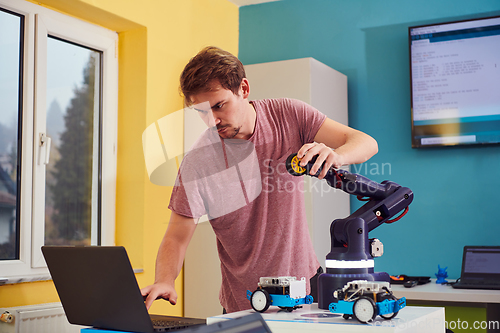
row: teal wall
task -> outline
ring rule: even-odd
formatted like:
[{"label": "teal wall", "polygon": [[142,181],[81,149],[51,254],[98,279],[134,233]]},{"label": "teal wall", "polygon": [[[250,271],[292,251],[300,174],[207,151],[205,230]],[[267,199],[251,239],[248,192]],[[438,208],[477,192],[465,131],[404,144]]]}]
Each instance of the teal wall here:
[{"label": "teal wall", "polygon": [[[500,1],[496,0],[422,0],[416,1],[394,0],[284,0],[240,8],[240,29],[239,56],[244,64],[249,64],[307,57],[313,57],[348,76],[349,125],[375,137],[379,144],[379,153],[365,164],[356,166],[357,172],[379,182],[388,179],[414,190],[415,198],[406,217],[391,225],[384,225],[373,231],[370,236],[379,238],[385,245],[385,254],[376,260],[376,270],[396,274],[435,276],[438,264],[448,267],[449,278],[456,279],[460,274],[462,249],[464,245],[500,245],[499,189],[500,181],[500,146],[455,148],[412,149],[410,137],[410,98],[407,29],[410,26],[480,17],[500,15]],[[352,210],[360,206],[353,196]]]}]

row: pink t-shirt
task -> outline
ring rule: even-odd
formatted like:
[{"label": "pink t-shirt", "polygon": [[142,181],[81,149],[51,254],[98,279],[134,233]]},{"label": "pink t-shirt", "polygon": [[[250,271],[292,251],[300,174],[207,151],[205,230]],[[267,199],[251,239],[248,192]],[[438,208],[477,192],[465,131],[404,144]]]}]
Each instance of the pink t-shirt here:
[{"label": "pink t-shirt", "polygon": [[313,142],[316,134],[327,116],[302,101],[288,99],[252,100],[257,115],[255,131],[249,140],[223,140],[208,129],[200,142],[183,160],[176,185],[173,190],[169,208],[180,215],[197,218],[207,213],[217,239],[217,245],[221,263],[222,283],[220,294],[221,305],[229,312],[252,308],[246,296],[246,290],[255,290],[261,276],[292,276],[309,279],[315,275],[319,266],[309,234],[305,211],[303,177],[292,176],[286,171],[285,162],[289,155],[297,152],[303,144]]}]

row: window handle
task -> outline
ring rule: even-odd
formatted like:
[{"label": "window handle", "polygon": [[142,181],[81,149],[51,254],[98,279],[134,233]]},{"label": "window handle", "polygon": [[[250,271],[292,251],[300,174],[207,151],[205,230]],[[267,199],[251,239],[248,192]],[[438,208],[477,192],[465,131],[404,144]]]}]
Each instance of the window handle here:
[{"label": "window handle", "polygon": [[40,142],[39,147],[40,145],[39,156],[39,165],[45,164],[45,165],[49,164],[50,151],[51,147],[51,138],[49,137],[44,133],[40,133]]}]

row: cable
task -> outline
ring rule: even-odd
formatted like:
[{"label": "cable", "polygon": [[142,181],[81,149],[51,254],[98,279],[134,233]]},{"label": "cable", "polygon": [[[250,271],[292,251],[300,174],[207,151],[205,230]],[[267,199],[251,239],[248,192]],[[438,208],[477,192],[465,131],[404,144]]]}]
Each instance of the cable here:
[{"label": "cable", "polygon": [[388,224],[398,221],[400,219],[408,212],[409,208],[408,206],[407,206],[401,215],[391,220],[386,221],[385,223],[390,223]]}]

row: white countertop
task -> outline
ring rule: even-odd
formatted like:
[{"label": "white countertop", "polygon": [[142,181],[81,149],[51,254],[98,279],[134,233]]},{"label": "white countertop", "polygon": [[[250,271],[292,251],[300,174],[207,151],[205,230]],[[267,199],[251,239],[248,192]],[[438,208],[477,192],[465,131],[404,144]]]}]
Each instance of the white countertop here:
[{"label": "white countertop", "polygon": [[[374,321],[367,324],[363,324],[352,318],[347,320],[343,318],[341,314],[334,314],[327,310],[318,309],[316,302],[291,312],[281,311],[278,307],[272,306],[265,312],[261,314],[273,333],[314,332],[330,332],[335,331],[336,333],[369,332],[385,333],[394,332],[415,332],[415,328],[423,328],[418,332],[435,333],[443,333],[445,329],[444,307],[420,307],[408,306],[400,310],[397,316],[390,320],[385,320],[378,315]],[[207,324],[211,324],[219,321],[243,316],[255,312],[252,310],[246,310],[225,315],[221,315],[207,318]]]},{"label": "white countertop", "polygon": [[406,288],[402,285],[392,284],[391,289],[397,298],[406,297],[409,301],[413,300],[430,301],[458,302],[491,303],[500,303],[500,290],[461,289],[455,289],[448,285],[435,284],[435,279],[432,279],[431,282],[423,285],[418,285],[411,288]]}]

